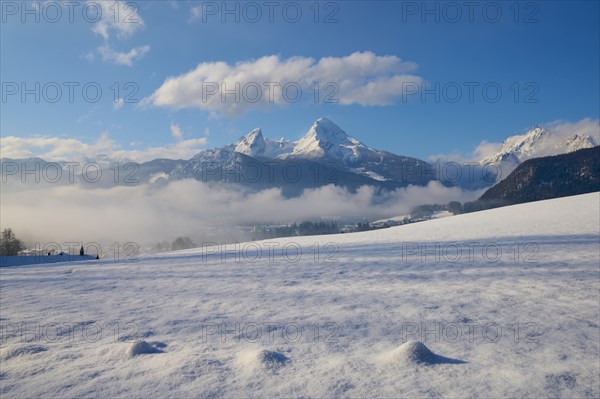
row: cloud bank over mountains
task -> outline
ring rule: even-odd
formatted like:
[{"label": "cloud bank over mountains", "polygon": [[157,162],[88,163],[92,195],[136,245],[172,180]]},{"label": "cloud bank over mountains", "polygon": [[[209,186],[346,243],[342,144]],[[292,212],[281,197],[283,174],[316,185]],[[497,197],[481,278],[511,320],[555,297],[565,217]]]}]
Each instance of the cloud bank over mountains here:
[{"label": "cloud bank over mountains", "polygon": [[[448,188],[435,181],[424,187],[412,186],[387,193],[383,197],[372,187],[364,186],[354,193],[332,185],[306,190],[302,196],[287,199],[279,189],[270,189],[252,193],[236,186],[212,185],[193,180],[173,181],[161,189],[152,189],[147,185],[140,186],[87,189],[75,185],[50,187],[28,191],[0,192],[2,203],[2,226],[10,226],[25,238],[34,236],[36,240],[57,241],[81,240],[103,242],[136,242],[140,245],[163,240],[171,240],[181,235],[188,235],[197,240],[213,241],[226,234],[229,239],[235,238],[233,231],[238,226],[247,224],[290,223],[305,220],[318,220],[325,215],[331,218],[378,219],[408,213],[412,208],[425,202],[436,203],[446,203],[452,200],[467,201],[475,199],[480,192],[464,192],[458,188]],[[41,195],[44,199],[42,204],[39,200]],[[102,202],[101,210],[96,206]]]},{"label": "cloud bank over mountains", "polygon": [[163,146],[125,149],[109,136],[108,132],[103,132],[98,140],[90,144],[84,142],[78,139],[48,136],[30,137],[7,136],[0,139],[0,152],[3,158],[21,159],[37,157],[47,161],[63,161],[85,159],[95,159],[102,154],[110,159],[125,159],[137,162],[144,162],[159,158],[178,159],[189,159],[199,152],[207,143],[207,137],[183,139],[175,133],[182,133],[176,125],[173,135],[179,140],[177,142]]}]

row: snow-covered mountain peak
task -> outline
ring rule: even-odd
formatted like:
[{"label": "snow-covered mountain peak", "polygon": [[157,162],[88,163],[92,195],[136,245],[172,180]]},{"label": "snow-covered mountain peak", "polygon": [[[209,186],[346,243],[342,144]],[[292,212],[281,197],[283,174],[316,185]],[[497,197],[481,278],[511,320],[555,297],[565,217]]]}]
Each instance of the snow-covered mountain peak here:
[{"label": "snow-covered mountain peak", "polygon": [[546,130],[541,127],[535,127],[523,135],[512,136],[506,139],[502,148],[502,153],[517,153],[522,156],[528,156],[533,154],[536,150],[540,142],[542,142],[549,134]]},{"label": "snow-covered mountain peak", "polygon": [[566,144],[567,146],[567,152],[571,152],[576,151],[580,149],[589,148],[593,147],[599,144],[591,135],[587,135],[583,136],[584,135],[573,134],[567,138]]},{"label": "snow-covered mountain peak", "polygon": [[512,164],[516,167],[520,163],[528,159],[571,152],[586,148],[590,148],[599,145],[591,135],[585,134],[572,134],[568,136],[562,132],[557,132],[536,126],[523,135],[517,135],[508,137],[503,143],[499,151],[481,160],[479,164],[486,165],[493,164],[503,166],[509,166],[508,163]]},{"label": "snow-covered mountain peak", "polygon": [[316,121],[312,124],[311,130],[314,130],[319,136],[324,138],[329,137],[347,137],[346,133],[337,125],[329,119],[325,117],[321,117]]},{"label": "snow-covered mountain peak", "polygon": [[263,136],[260,128],[256,128],[249,133],[245,136],[239,139],[236,144],[235,151],[249,156],[259,156],[264,154],[266,147],[266,142]]},{"label": "snow-covered mountain peak", "polygon": [[234,145],[234,151],[248,156],[255,157],[274,158],[283,157],[292,152],[295,143],[289,141],[283,138],[276,140],[270,140],[264,137],[260,128],[256,128],[246,135],[240,138]]},{"label": "snow-covered mountain peak", "polygon": [[258,140],[262,140],[264,141],[261,128],[258,128],[254,129],[244,137],[250,141],[254,142]]},{"label": "snow-covered mountain peak", "polygon": [[356,139],[347,135],[343,130],[328,118],[322,117],[317,120],[303,137],[297,141],[292,153],[290,155],[294,157],[314,159],[329,158],[347,163],[355,162],[359,158],[363,152],[375,152]]},{"label": "snow-covered mountain peak", "polygon": [[358,143],[358,140],[351,138],[338,126],[328,118],[322,117],[315,121],[314,123],[305,135],[298,143],[303,141],[307,143],[317,141],[323,143],[340,144],[344,144],[350,140]]}]

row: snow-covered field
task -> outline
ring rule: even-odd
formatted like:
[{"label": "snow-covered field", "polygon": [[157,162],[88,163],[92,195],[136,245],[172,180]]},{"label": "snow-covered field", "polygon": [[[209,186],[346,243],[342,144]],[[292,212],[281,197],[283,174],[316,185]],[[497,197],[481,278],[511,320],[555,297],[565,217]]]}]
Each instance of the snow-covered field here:
[{"label": "snow-covered field", "polygon": [[[27,397],[443,397],[600,397],[600,193],[579,196],[526,204],[363,233],[282,239],[220,248],[209,247],[114,263],[110,260],[0,269],[1,339],[0,366],[0,397]],[[419,343],[405,341],[420,341],[436,355],[429,355]]]}]

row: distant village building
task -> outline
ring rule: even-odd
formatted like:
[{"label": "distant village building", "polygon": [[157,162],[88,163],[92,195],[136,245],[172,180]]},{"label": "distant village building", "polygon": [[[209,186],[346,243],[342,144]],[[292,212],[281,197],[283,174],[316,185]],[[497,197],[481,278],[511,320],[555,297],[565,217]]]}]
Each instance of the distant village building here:
[{"label": "distant village building", "polygon": [[46,255],[43,250],[39,249],[25,249],[27,250],[22,250],[17,253],[17,256],[42,256]]}]

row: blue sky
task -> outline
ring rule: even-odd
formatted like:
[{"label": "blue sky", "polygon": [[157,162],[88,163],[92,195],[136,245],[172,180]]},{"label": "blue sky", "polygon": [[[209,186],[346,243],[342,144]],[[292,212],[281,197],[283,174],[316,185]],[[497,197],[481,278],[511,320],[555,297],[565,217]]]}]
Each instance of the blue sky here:
[{"label": "blue sky", "polygon": [[[468,153],[482,141],[501,141],[534,125],[559,120],[576,122],[584,118],[599,119],[600,9],[597,1],[483,2],[467,7],[466,3],[378,1],[319,2],[315,8],[315,2],[294,2],[283,11],[283,1],[274,10],[272,22],[264,2],[254,2],[263,14],[253,24],[256,9],[235,1],[226,4],[235,13],[223,14],[222,2],[162,1],[131,2],[138,10],[111,1],[102,3],[102,19],[94,21],[99,2],[76,2],[71,23],[67,7],[62,2],[28,3],[30,9],[39,11],[27,14],[22,2],[2,2],[1,54],[2,108],[0,131],[3,137],[44,138],[47,145],[77,146],[80,142],[88,145],[140,151],[150,147],[159,155],[171,155],[229,143],[258,126],[267,137],[299,138],[319,116],[327,116],[345,130],[368,145],[400,154],[427,158],[433,154]],[[238,80],[244,88],[251,81],[264,88],[264,81],[298,84],[303,97],[295,104],[279,95],[273,102],[266,101],[266,91],[256,104],[242,99],[236,104],[217,94],[203,102],[201,91],[209,83]],[[82,87],[90,83],[103,90],[96,104],[83,98]],[[323,104],[323,97],[329,92],[322,87],[333,81],[338,104]],[[40,84],[38,104],[33,94],[21,97],[22,84],[35,91],[35,82]],[[135,90],[130,99],[139,103],[114,104],[116,86],[122,99]],[[312,82],[320,83],[320,98],[316,103],[310,88]],[[67,82],[74,82],[73,102],[69,101]],[[55,85],[63,91],[55,104],[49,101],[56,97]],[[298,22],[293,23],[296,9],[303,10]],[[57,17],[55,4],[59,4],[63,15]],[[434,91],[423,98],[423,87]],[[493,102],[498,87],[503,93]],[[130,13],[138,22],[125,20]],[[4,141],[3,151],[13,151]],[[416,95],[406,91],[418,86]],[[177,78],[170,84],[165,82],[168,77]],[[424,14],[423,5],[433,11]],[[472,102],[467,85],[472,86]],[[84,19],[83,7],[90,13]],[[323,22],[328,14],[332,23]]]}]

